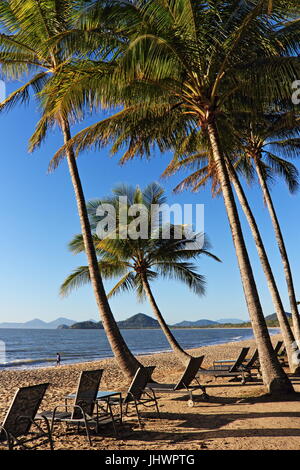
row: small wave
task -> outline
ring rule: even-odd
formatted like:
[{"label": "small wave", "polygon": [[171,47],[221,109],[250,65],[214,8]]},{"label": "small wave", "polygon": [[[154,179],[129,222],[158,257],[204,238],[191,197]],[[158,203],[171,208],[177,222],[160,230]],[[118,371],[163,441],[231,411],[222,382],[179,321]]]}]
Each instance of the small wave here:
[{"label": "small wave", "polygon": [[53,358],[42,358],[32,359],[27,358],[29,359],[17,359],[10,361],[0,363],[0,368],[16,368],[24,366],[28,366],[41,365],[45,363],[54,363],[54,362]]}]

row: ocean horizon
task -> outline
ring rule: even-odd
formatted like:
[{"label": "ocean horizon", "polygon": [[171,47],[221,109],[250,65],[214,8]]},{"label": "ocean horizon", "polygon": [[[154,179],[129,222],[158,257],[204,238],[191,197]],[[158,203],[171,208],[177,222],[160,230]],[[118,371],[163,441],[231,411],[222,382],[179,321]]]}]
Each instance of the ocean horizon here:
[{"label": "ocean horizon", "polygon": [[[88,362],[109,358],[113,356],[109,343],[103,330],[75,330],[69,329],[65,330],[25,329],[0,329],[0,369],[24,369],[55,366],[56,362],[56,353],[61,354],[61,364],[68,364]],[[177,328],[172,330],[175,337],[184,349],[190,349],[217,344],[241,341],[254,338],[252,328],[208,328]],[[134,355],[145,355],[172,351],[163,333],[160,329],[124,329],[120,332]],[[270,334],[276,334],[281,331],[277,328],[270,328]]]}]

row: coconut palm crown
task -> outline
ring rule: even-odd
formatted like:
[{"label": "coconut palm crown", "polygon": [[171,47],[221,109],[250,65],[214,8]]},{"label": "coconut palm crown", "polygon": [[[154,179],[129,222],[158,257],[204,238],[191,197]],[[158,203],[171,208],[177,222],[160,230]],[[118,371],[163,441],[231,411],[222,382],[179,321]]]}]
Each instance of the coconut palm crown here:
[{"label": "coconut palm crown", "polygon": [[[145,214],[147,228],[152,232],[145,238],[123,238],[124,225],[118,217],[116,226],[115,237],[111,237],[111,231],[105,238],[101,239],[94,233],[94,241],[99,259],[99,268],[104,278],[108,279],[117,277],[121,277],[108,295],[110,297],[122,291],[135,290],[139,300],[143,300],[146,295],[157,318],[173,349],[186,362],[188,355],[181,349],[164,320],[150,288],[150,283],[159,277],[166,279],[175,279],[185,283],[196,295],[205,295],[205,277],[197,272],[198,266],[190,260],[195,261],[202,255],[208,256],[217,261],[221,260],[209,251],[210,245],[206,237],[197,235],[190,236],[184,233],[185,226],[169,224],[167,228],[162,218],[158,214],[158,208],[163,206],[166,202],[164,191],[158,184],[152,183],[143,190],[124,185],[114,188],[112,197],[108,199],[89,202],[88,207],[92,227],[96,230],[97,222],[102,218],[95,215],[98,207],[104,204],[111,204],[116,210],[116,214],[120,213],[120,198],[126,197],[128,209],[137,203],[141,211],[141,205],[146,209]],[[90,282],[89,271],[86,266],[81,266],[74,271],[64,282],[61,287],[61,295],[66,295],[72,290],[86,283]],[[84,250],[82,235],[74,236],[69,246],[73,253],[78,253]],[[134,218],[130,216],[127,222],[127,228],[133,223]],[[168,238],[163,238],[163,232],[168,228]]]}]

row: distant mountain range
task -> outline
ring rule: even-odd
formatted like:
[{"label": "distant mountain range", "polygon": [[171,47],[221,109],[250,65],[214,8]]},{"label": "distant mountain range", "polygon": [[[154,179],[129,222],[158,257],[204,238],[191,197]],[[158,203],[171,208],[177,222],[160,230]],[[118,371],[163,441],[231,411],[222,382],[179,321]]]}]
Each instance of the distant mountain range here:
[{"label": "distant mountain range", "polygon": [[[126,320],[117,322],[120,329],[151,328],[159,328],[159,324],[158,321],[149,316],[142,313],[139,313],[131,317]],[[243,320],[233,319],[222,319],[217,321],[213,321],[206,319],[203,319],[195,321],[183,321],[169,326],[172,328],[186,328],[209,327],[214,327],[221,326],[224,324],[244,324]],[[86,321],[82,322],[76,323],[68,327],[64,325],[60,326],[60,328],[81,329],[103,329],[102,322]]]},{"label": "distant mountain range", "polygon": [[[103,329],[102,323],[91,320],[80,322],[61,317],[53,321],[49,322],[45,322],[39,319],[35,319],[24,323],[0,323],[0,328],[34,329]],[[194,321],[185,320],[176,324],[168,325],[172,328],[187,328],[216,327],[224,325],[238,325],[245,326],[249,324],[244,321],[234,318],[223,318],[215,321],[207,319],[202,319]],[[159,328],[159,323],[153,318],[142,313],[139,313],[125,320],[117,322],[120,329],[149,328]],[[276,315],[274,314],[266,317],[267,321],[271,323],[276,321]],[[287,316],[291,316],[288,312]]]},{"label": "distant mountain range", "polygon": [[24,323],[12,323],[8,322],[0,323],[0,328],[6,328],[27,329],[55,329],[61,325],[63,324],[67,326],[71,326],[72,324],[77,323],[73,320],[72,320],[62,317],[60,317],[53,321],[49,322],[45,322],[39,319],[35,319]]}]

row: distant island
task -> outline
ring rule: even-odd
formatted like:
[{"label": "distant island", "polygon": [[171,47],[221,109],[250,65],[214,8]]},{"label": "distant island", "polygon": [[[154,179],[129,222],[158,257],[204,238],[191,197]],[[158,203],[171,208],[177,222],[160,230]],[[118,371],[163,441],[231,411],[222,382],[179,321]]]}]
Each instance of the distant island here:
[{"label": "distant island", "polygon": [[[45,322],[39,319],[35,319],[24,323],[0,323],[0,329],[12,328],[21,329],[103,329],[102,322],[97,322],[93,320],[78,322],[62,317],[50,322]],[[188,328],[238,328],[251,327],[251,323],[238,319],[232,318],[216,320],[202,319],[194,321],[185,320],[175,324],[169,325],[169,327],[173,329]],[[139,313],[125,320],[117,322],[119,329],[155,329],[160,328],[158,322],[153,318],[142,313]],[[272,314],[265,317],[268,327],[279,327],[276,314]],[[291,314],[286,312],[287,317],[291,320]]]}]

